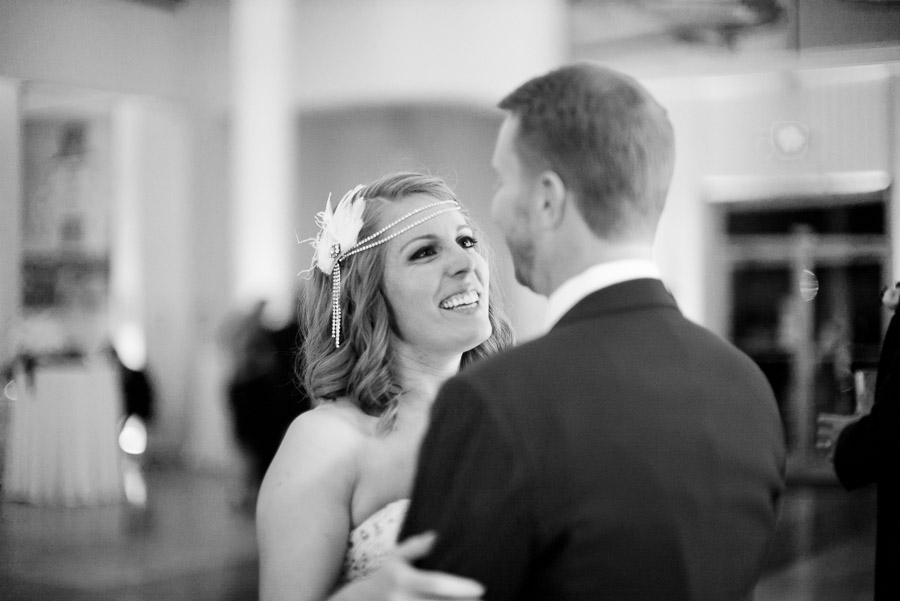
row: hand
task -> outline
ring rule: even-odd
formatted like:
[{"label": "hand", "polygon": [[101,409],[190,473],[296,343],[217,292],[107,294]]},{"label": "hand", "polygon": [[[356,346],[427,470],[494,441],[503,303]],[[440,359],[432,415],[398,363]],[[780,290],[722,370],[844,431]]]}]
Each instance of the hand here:
[{"label": "hand", "polygon": [[828,459],[833,460],[835,446],[841,433],[846,426],[860,419],[859,415],[850,416],[826,413],[818,415],[817,422],[816,449],[828,452]]},{"label": "hand", "polygon": [[437,536],[430,532],[408,538],[389,555],[382,566],[369,578],[349,584],[335,597],[342,599],[365,599],[369,601],[396,601],[435,600],[478,601],[484,593],[484,586],[473,580],[440,572],[419,570],[411,565],[412,562],[427,555],[431,551]]},{"label": "hand", "polygon": [[892,287],[886,287],[882,293],[882,302],[884,306],[893,311],[895,311],[900,303],[900,282],[898,282]]}]

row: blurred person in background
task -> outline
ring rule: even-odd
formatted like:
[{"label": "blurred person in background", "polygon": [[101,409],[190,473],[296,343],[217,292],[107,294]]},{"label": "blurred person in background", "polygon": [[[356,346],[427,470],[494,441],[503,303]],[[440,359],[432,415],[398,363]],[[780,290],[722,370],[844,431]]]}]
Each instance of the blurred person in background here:
[{"label": "blurred person in background", "polygon": [[838,479],[844,488],[852,490],[874,483],[877,487],[876,555],[874,596],[875,601],[900,600],[900,322],[897,318],[897,307],[900,300],[900,281],[882,292],[882,304],[893,313],[883,341],[877,368],[873,404],[869,412],[861,411],[854,415],[821,414],[818,419],[817,447],[828,452]]},{"label": "blurred person in background", "polygon": [[433,405],[431,425],[422,444],[411,504],[400,539],[430,530],[438,534],[434,549],[415,565],[471,578],[485,585],[485,599],[741,601],[751,598],[774,536],[779,499],[784,487],[785,439],[775,399],[767,380],[751,359],[723,339],[685,318],[664,286],[652,257],[653,241],[673,171],[675,138],[665,109],[634,79],[591,63],[575,63],[524,83],[498,105],[508,112],[499,132],[493,158],[497,181],[491,211],[510,248],[518,281],[548,299],[548,334],[479,363],[446,381]]},{"label": "blurred person in background", "polygon": [[295,376],[294,365],[302,338],[296,318],[278,329],[267,328],[262,318],[265,302],[260,300],[248,313],[235,316],[225,325],[224,336],[231,359],[227,386],[228,402],[233,434],[242,456],[243,485],[233,501],[237,508],[250,512],[254,511],[259,487],[285,433],[292,420],[309,408],[309,400]]},{"label": "blurred person in background", "polygon": [[130,366],[123,362],[114,346],[111,344],[105,348],[107,356],[119,375],[123,401],[123,414],[125,419],[134,416],[140,418],[144,424],[149,425],[154,421],[155,409],[155,397],[147,366]]},{"label": "blurred person in background", "polygon": [[417,450],[435,393],[444,380],[471,363],[512,344],[511,330],[500,309],[489,277],[487,248],[453,192],[439,177],[399,172],[349,191],[332,211],[330,199],[319,219],[321,229],[301,311],[304,333],[305,383],[317,407],[297,418],[289,429],[262,486],[257,511],[260,558],[260,597],[262,601],[429,599],[471,599],[481,596],[479,584],[447,574],[417,571],[408,562],[427,553],[434,539],[428,533],[395,547],[410,495]]}]

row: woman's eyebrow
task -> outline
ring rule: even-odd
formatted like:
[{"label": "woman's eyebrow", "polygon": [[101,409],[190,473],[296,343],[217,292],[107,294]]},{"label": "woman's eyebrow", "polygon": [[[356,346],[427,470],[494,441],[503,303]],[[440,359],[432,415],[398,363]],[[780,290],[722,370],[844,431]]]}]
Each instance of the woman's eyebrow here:
[{"label": "woman's eyebrow", "polygon": [[421,241],[425,240],[432,241],[438,241],[438,236],[434,234],[422,234],[408,241],[401,246],[401,251],[405,250],[409,246]]}]

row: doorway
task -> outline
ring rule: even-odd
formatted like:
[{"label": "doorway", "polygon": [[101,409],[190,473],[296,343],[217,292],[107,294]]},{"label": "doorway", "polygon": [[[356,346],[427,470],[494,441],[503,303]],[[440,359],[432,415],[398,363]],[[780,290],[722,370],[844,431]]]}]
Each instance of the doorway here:
[{"label": "doorway", "polygon": [[847,195],[819,195],[714,204],[714,220],[723,252],[720,267],[724,329],[728,338],[759,365],[773,387],[786,428],[790,453],[801,460],[813,455],[816,416],[819,412],[854,413],[854,371],[876,364],[883,330],[880,290],[891,274],[888,217],[888,189],[875,193]]}]

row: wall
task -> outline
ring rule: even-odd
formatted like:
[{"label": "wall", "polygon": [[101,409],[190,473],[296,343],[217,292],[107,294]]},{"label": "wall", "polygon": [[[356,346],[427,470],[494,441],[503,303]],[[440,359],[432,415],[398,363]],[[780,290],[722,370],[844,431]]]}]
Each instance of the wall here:
[{"label": "wall", "polygon": [[19,139],[20,134],[18,82],[0,76],[0,366],[9,360],[15,350],[15,325],[18,320],[21,289],[21,209],[20,196],[21,188]]},{"label": "wall", "polygon": [[119,0],[6,0],[0,4],[0,74],[16,79],[50,81],[92,88],[176,97],[181,95],[182,86],[177,43],[177,13],[139,3]]},{"label": "wall", "polygon": [[[678,156],[675,175],[655,250],[665,277],[686,314],[724,334],[723,294],[724,284],[719,277],[709,202],[729,202],[794,194],[828,194],[841,188],[863,190],[885,185],[899,178],[897,146],[900,135],[897,117],[897,62],[848,66],[838,59],[833,66],[819,56],[810,66],[798,61],[782,68],[732,75],[647,80],[647,84],[668,108],[675,127]],[[808,131],[807,146],[793,157],[781,154],[773,147],[773,124],[795,121]],[[900,274],[897,261],[900,236],[897,187],[893,185],[891,233],[894,275]]]},{"label": "wall", "polygon": [[796,22],[790,25],[795,28],[798,47],[805,50],[852,45],[870,45],[882,43],[897,43],[900,39],[900,6],[895,2],[885,3],[839,0],[797,0]]},{"label": "wall", "polygon": [[[888,69],[881,65],[805,69],[715,78],[703,81],[701,87],[707,99],[707,126],[714,135],[708,153],[707,174],[749,175],[776,177],[888,169],[890,132],[888,126]],[[808,132],[808,145],[794,156],[777,152],[773,135],[778,124],[795,122]]]},{"label": "wall", "polygon": [[[150,369],[157,385],[159,419],[154,448],[161,456],[180,460],[193,427],[202,427],[203,413],[198,410],[197,391],[210,388],[200,384],[194,366],[199,348],[212,345],[218,324],[228,308],[227,172],[228,48],[229,1],[193,0],[174,7],[122,0],[11,0],[0,3],[0,76],[2,80],[0,163],[3,174],[0,214],[11,216],[0,227],[18,233],[15,218],[19,207],[14,130],[20,114],[14,96],[24,82],[39,82],[62,91],[56,102],[65,103],[70,93],[81,98],[102,90],[112,116],[121,178],[115,183],[117,211],[130,206],[117,239],[117,294],[126,298],[112,317],[118,324],[137,322],[144,328]],[[0,270],[0,319],[9,311],[5,305],[18,299],[18,260],[4,248]],[[3,235],[0,245],[15,245],[14,235]]]},{"label": "wall", "polygon": [[651,80],[643,82],[667,109],[675,131],[676,160],[675,169],[666,204],[660,223],[654,248],[654,258],[660,268],[664,281],[686,316],[700,323],[708,324],[708,314],[711,309],[706,302],[703,266],[708,259],[704,242],[706,225],[701,201],[700,175],[704,172],[710,138],[715,134],[707,126],[705,109],[697,95],[696,82],[679,80]]},{"label": "wall", "polygon": [[426,2],[415,0],[298,0],[294,28],[292,94],[301,107],[414,99],[431,102],[468,102],[492,107],[506,92],[525,80],[568,59],[568,6],[564,0],[438,0]]}]

